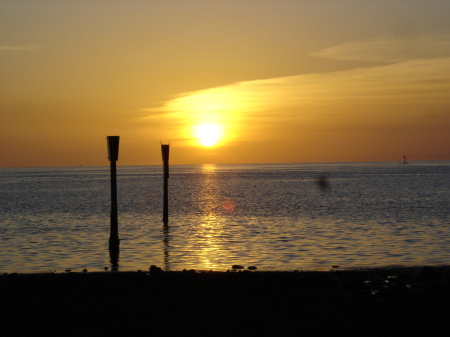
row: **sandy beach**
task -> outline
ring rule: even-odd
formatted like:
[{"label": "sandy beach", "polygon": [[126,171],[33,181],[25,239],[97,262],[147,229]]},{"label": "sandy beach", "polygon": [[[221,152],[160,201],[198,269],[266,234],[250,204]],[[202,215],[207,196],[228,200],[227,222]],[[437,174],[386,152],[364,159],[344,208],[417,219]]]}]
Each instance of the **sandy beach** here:
[{"label": "sandy beach", "polygon": [[2,336],[18,336],[42,334],[48,336],[102,336],[106,335],[139,336],[145,335],[164,336],[200,335],[207,336],[334,336],[342,334],[350,336],[447,336],[450,332],[448,321],[450,310],[450,267],[390,268],[363,270],[316,272],[275,272],[253,271],[205,272],[191,271],[166,272],[154,267],[151,271],[90,273],[86,272],[71,272],[56,274],[4,274],[0,276]]}]

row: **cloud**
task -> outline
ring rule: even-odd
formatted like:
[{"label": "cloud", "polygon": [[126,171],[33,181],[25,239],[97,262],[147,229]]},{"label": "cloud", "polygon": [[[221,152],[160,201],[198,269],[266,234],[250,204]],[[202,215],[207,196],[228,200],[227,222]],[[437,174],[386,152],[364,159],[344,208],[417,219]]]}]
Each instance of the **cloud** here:
[{"label": "cloud", "polygon": [[33,50],[41,48],[41,46],[35,45],[19,45],[17,46],[11,45],[7,46],[0,46],[0,50],[7,51],[26,51]]},{"label": "cloud", "polygon": [[315,103],[319,105],[327,101],[340,101],[352,99],[393,97],[394,96],[408,96],[412,93],[428,94],[432,92],[435,97],[439,93],[447,94],[450,83],[450,57],[441,58],[414,60],[391,65],[370,67],[336,72],[302,75],[234,83],[229,85],[183,94],[154,110],[163,113],[183,114],[187,117],[193,117],[213,115],[227,115],[235,111],[261,113],[275,107],[300,107],[308,103]]},{"label": "cloud", "polygon": [[442,124],[450,126],[450,36],[428,36],[398,33],[392,37],[368,41],[354,41],[315,52],[314,56],[350,61],[378,62],[375,66],[325,73],[316,73],[249,81],[244,81],[197,91],[183,93],[155,108],[141,110],[147,116],[142,119],[142,124],[153,125],[163,139],[173,138],[172,133],[183,139],[195,139],[195,124],[220,124],[229,143],[236,141],[257,141],[263,139],[296,139],[306,134],[345,133],[359,132],[363,130],[396,130],[403,124],[425,125],[435,114]]},{"label": "cloud", "polygon": [[371,41],[351,42],[329,48],[316,52],[311,52],[310,55],[318,57],[349,61],[363,61],[387,63],[401,62],[418,59],[442,57],[450,57],[450,36],[431,36],[429,37],[417,37],[401,39],[398,38],[382,39]]},{"label": "cloud", "polygon": [[[168,124],[188,127],[200,122],[217,123],[222,125],[229,140],[260,137],[267,138],[294,137],[303,132],[309,132],[341,130],[342,132],[355,129],[384,127],[388,129],[406,123],[420,123],[432,111],[443,111],[443,122],[450,123],[450,57],[415,60],[392,64],[328,73],[311,74],[234,83],[229,85],[184,94],[158,108],[163,115],[148,117],[166,120]],[[192,137],[186,133],[186,138]]]}]

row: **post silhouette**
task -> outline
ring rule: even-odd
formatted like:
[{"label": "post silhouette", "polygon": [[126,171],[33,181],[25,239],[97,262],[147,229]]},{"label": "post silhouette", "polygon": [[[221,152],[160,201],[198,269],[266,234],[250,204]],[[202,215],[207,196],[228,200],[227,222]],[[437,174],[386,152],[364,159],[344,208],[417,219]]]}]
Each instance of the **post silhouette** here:
[{"label": "post silhouette", "polygon": [[404,156],[404,166],[406,163],[406,156]]},{"label": "post silhouette", "polygon": [[163,166],[164,191],[163,213],[163,219],[164,225],[168,225],[168,189],[169,167],[169,150],[170,144],[162,144],[161,142],[161,147]]},{"label": "post silhouette", "polygon": [[170,238],[169,227],[166,223],[163,227],[163,246],[164,252],[163,250],[164,256],[164,263],[165,271],[169,271],[170,270],[169,257],[169,248]]},{"label": "post silhouette", "polygon": [[119,136],[107,136],[108,154],[108,158],[110,162],[111,178],[111,211],[110,230],[109,247],[112,267],[117,267],[118,256],[119,254],[119,247],[120,241],[118,233],[118,226],[117,203],[117,185],[116,162],[118,160],[119,142]]}]

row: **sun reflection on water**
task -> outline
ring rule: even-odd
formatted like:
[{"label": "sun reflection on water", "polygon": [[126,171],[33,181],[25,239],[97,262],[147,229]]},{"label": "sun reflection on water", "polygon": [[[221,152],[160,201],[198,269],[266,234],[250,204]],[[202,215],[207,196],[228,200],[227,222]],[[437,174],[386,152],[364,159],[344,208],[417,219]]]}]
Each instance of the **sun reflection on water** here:
[{"label": "sun reflection on water", "polygon": [[214,164],[204,164],[201,166],[201,170],[202,174],[209,174],[214,173],[216,169],[216,165]]},{"label": "sun reflection on water", "polygon": [[200,196],[201,214],[201,221],[198,230],[198,236],[197,240],[198,246],[196,252],[198,255],[202,269],[218,269],[218,260],[223,258],[223,243],[221,239],[226,235],[225,222],[221,213],[222,204],[217,177],[215,173],[216,169],[216,165],[212,164],[202,165],[202,186]]}]

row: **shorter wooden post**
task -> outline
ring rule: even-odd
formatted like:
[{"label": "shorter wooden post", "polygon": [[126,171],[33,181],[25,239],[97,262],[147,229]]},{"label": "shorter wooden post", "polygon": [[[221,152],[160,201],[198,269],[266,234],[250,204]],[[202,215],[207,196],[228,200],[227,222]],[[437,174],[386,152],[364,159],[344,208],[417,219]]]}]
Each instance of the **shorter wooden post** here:
[{"label": "shorter wooden post", "polygon": [[169,150],[170,144],[162,144],[161,142],[161,148],[163,164],[163,168],[164,190],[164,194],[163,215],[163,221],[166,226],[168,223],[168,189],[169,167]]}]

